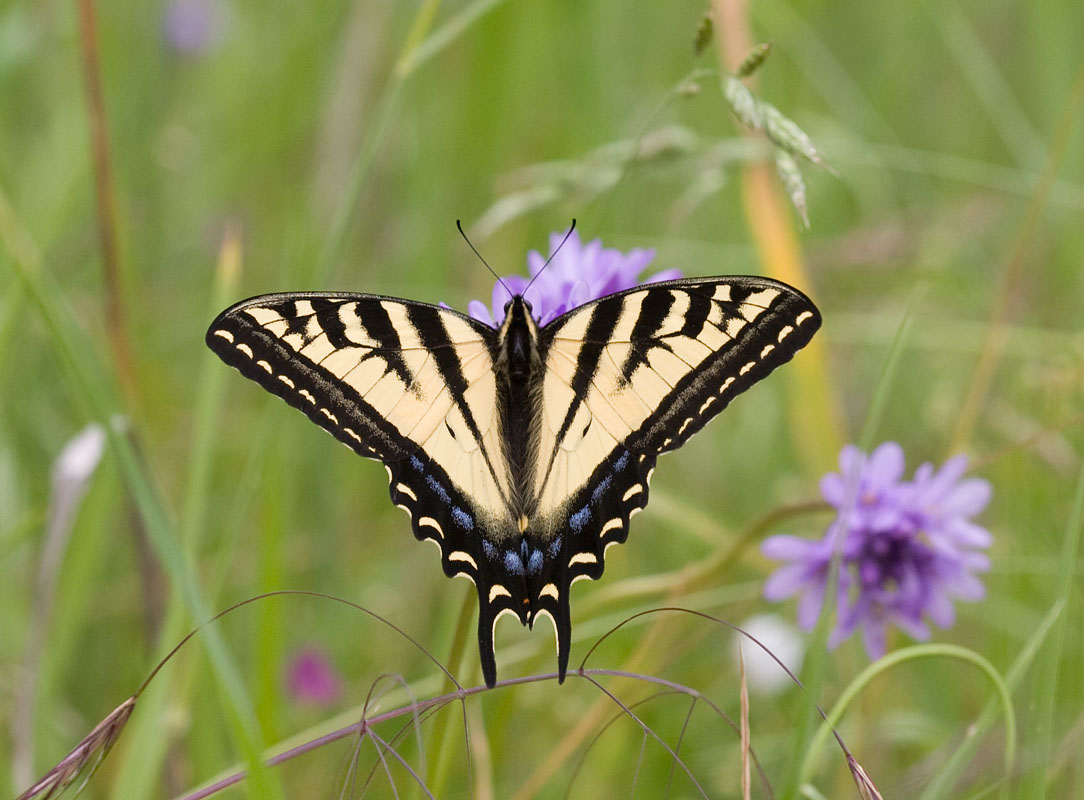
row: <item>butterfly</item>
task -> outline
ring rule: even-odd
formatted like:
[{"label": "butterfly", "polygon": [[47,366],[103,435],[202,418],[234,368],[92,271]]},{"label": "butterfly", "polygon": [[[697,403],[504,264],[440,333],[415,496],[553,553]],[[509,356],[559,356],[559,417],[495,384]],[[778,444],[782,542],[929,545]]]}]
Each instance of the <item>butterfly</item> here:
[{"label": "butterfly", "polygon": [[573,581],[602,576],[606,548],[626,540],[631,518],[645,507],[657,456],[681,446],[738,395],[792,357],[820,327],[821,315],[807,296],[786,284],[760,277],[736,276],[672,280],[643,285],[582,304],[540,327],[523,295],[511,295],[500,327],[492,327],[454,310],[411,300],[367,294],[327,292],[291,292],[257,296],[228,307],[210,326],[205,341],[225,362],[299,410],[358,454],[381,461],[387,470],[392,502],[409,515],[415,537],[437,543],[446,576],[467,576],[476,586],[479,603],[478,634],[482,675],[489,688],[497,681],[493,631],[499,618],[508,613],[527,626],[547,616],[555,627],[559,680],[565,680],[571,639],[569,592]]}]

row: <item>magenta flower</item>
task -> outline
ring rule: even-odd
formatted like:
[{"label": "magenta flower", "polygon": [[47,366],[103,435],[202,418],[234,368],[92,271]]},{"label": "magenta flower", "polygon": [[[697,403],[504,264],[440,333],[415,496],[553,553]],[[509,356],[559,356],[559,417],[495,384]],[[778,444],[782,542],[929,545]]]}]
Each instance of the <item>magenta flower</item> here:
[{"label": "magenta flower", "polygon": [[298,652],[291,658],[286,671],[286,683],[288,692],[294,701],[302,704],[318,706],[329,706],[336,702],[341,695],[343,683],[339,675],[325,654],[316,648],[308,647]]},{"label": "magenta flower", "polygon": [[966,456],[953,457],[936,472],[931,464],[920,465],[912,482],[903,481],[904,457],[901,445],[888,441],[867,456],[852,445],[845,446],[839,456],[840,472],[827,474],[821,481],[822,497],[839,512],[821,540],[813,541],[785,535],[769,537],[762,545],[764,555],[784,563],[767,580],[763,595],[772,601],[798,594],[798,624],[810,631],[821,612],[832,558],[838,558],[837,623],[828,640],[833,648],[861,627],[865,648],[872,659],[884,655],[887,626],[891,623],[919,641],[930,638],[926,619],[945,629],[955,622],[954,600],[977,601],[984,596],[984,586],[975,574],[989,569],[990,533],[969,519],[983,510],[992,496],[989,482],[976,478],[964,479]]},{"label": "magenta flower", "polygon": [[[538,323],[544,325],[569,310],[592,300],[638,285],[640,273],[644,271],[655,255],[654,249],[633,249],[626,254],[616,249],[604,248],[598,238],[584,245],[574,230],[543,272],[546,257],[536,251],[529,252],[527,258],[531,278],[537,277],[524,294]],[[510,275],[496,283],[493,289],[491,309],[479,300],[471,301],[467,309],[472,317],[492,327],[499,327],[504,317],[504,307],[510,299],[509,291],[522,294],[530,281],[521,275]],[[645,281],[652,282],[680,278],[682,272],[672,269],[660,272]],[[566,234],[556,233],[550,235],[550,253],[560,246]]]}]

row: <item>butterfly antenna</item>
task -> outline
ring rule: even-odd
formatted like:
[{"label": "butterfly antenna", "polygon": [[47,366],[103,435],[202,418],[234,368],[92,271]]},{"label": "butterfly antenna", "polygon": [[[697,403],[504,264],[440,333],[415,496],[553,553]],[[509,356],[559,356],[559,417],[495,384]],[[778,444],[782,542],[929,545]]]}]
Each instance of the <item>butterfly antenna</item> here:
[{"label": "butterfly antenna", "polygon": [[567,241],[575,229],[577,224],[575,218],[573,218],[570,227],[561,242],[553,251],[539,270],[531,279],[524,289],[522,294],[526,294],[527,291],[534,282],[551,262]]},{"label": "butterfly antenna", "polygon": [[495,272],[469,239],[462,226],[461,221],[457,219],[456,224],[458,230],[463,238],[474,253],[487,269],[496,279],[499,284],[509,293],[510,297],[515,295],[504,282],[500,276]]}]

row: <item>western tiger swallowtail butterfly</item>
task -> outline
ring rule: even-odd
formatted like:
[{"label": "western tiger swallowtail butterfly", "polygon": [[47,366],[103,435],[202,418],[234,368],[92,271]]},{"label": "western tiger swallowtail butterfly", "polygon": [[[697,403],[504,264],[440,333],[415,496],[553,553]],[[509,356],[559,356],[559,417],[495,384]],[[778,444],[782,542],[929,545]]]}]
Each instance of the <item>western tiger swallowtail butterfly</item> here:
[{"label": "western tiger swallowtail butterfly", "polygon": [[389,477],[391,501],[409,515],[415,537],[438,544],[445,575],[471,578],[479,598],[478,634],[482,672],[487,686],[495,685],[494,629],[499,617],[509,613],[526,625],[548,615],[556,631],[559,679],[566,677],[571,635],[569,592],[573,581],[602,576],[606,548],[627,539],[630,519],[647,504],[649,484],[658,456],[681,446],[734,398],[789,359],[808,342],[821,323],[817,308],[804,294],[782,283],[761,277],[739,276],[672,280],[639,286],[577,306],[540,328],[522,294],[510,297],[503,322],[496,329],[454,310],[411,300],[376,295],[332,292],[289,292],[252,297],[227,309],[210,325],[205,342],[227,363],[301,411],[359,455],[382,461]]}]

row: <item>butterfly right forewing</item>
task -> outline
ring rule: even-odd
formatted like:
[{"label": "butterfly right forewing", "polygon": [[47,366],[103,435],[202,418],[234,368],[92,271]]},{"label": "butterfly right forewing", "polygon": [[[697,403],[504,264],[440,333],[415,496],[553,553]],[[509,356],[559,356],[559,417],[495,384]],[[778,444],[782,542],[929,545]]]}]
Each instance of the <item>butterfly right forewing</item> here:
[{"label": "butterfly right forewing", "polygon": [[669,313],[662,316],[655,331],[634,333],[627,349],[614,354],[623,357],[620,376],[614,382],[641,386],[654,377],[674,387],[655,404],[654,411],[626,443],[638,452],[665,452],[679,448],[735,398],[788,360],[810,340],[822,322],[817,308],[803,293],[777,281],[751,276],[737,276],[718,279],[687,279],[658,286],[673,298]]},{"label": "butterfly right forewing", "polygon": [[792,357],[814,334],[821,320],[813,302],[792,288],[770,279],[743,276],[726,278],[690,279],[651,284],[602,298],[578,308],[542,329],[545,368],[541,394],[541,433],[533,489],[543,514],[562,506],[572,491],[585,484],[616,447],[651,456],[679,447],[736,396]]}]

